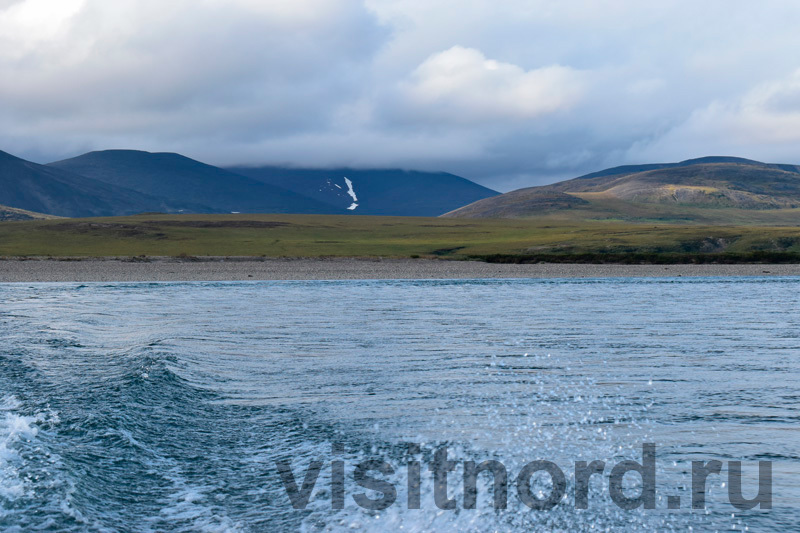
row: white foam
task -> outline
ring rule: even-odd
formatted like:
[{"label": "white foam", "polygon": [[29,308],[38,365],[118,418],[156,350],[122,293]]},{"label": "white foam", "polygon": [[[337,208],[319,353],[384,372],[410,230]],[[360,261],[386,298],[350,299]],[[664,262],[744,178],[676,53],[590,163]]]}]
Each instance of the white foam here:
[{"label": "white foam", "polygon": [[4,396],[0,401],[0,411],[8,411],[13,410],[18,408],[22,404],[13,396]]},{"label": "white foam", "polygon": [[12,500],[22,497],[26,491],[26,484],[20,475],[19,467],[22,460],[18,454],[17,447],[20,442],[33,440],[39,432],[35,423],[41,421],[41,417],[21,416],[12,411],[20,406],[20,402],[13,396],[5,396],[0,401],[0,412],[4,412],[0,418],[0,501],[7,500]]},{"label": "white foam", "polygon": [[210,492],[214,491],[214,486],[199,486],[189,483],[181,473],[179,468],[175,467],[165,476],[174,483],[173,492],[169,497],[166,505],[161,508],[158,516],[147,520],[156,526],[154,531],[163,531],[162,521],[172,525],[179,523],[188,523],[191,531],[198,531],[206,533],[234,533],[245,530],[242,524],[235,522],[210,502]]}]

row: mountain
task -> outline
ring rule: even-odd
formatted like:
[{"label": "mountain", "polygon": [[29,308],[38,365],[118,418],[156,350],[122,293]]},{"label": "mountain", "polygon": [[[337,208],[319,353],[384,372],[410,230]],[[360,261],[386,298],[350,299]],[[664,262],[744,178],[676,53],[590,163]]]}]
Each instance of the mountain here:
[{"label": "mountain", "polygon": [[132,214],[147,211],[177,211],[180,206],[121,187],[111,185],[57,168],[41,165],[21,159],[5,152],[0,151],[0,204],[17,209],[68,217],[102,216]]},{"label": "mountain", "polygon": [[410,216],[437,216],[475,201],[498,195],[499,193],[453,174],[410,171],[391,169],[356,170],[352,169],[297,169],[266,166],[268,167],[233,167],[228,170],[273,186],[279,186],[355,214]]},{"label": "mountain", "polygon": [[172,202],[186,203],[195,206],[189,211],[209,213],[327,213],[346,212],[333,206],[274,185],[256,180],[173,153],[154,153],[131,150],[108,150],[88,153],[71,159],[50,163],[48,167],[77,174],[117,187],[122,187]]},{"label": "mountain", "polygon": [[578,217],[599,219],[607,218],[667,220],[671,217],[686,221],[724,217],[732,210],[784,210],[800,208],[800,165],[772,164],[734,157],[706,157],[674,163],[616,167],[550,185],[521,189],[470,204],[446,214],[451,217],[519,218],[558,213]]},{"label": "mountain", "polygon": [[743,158],[724,156],[709,156],[700,158],[686,160],[678,163],[649,164],[637,165],[630,165],[614,167],[582,176],[578,179],[587,179],[605,176],[627,174],[667,168],[686,167],[701,164],[727,163],[752,165],[791,171],[796,171],[797,165],[775,164],[769,164]]}]

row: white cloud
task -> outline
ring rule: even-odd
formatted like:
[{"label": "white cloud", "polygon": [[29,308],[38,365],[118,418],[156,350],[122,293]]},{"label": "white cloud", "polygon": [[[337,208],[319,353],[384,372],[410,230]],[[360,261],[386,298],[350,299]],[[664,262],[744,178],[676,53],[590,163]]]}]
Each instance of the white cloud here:
[{"label": "white cloud", "polygon": [[629,157],[638,160],[645,158],[667,157],[676,158],[699,155],[706,155],[712,151],[716,155],[739,155],[752,158],[770,160],[777,159],[800,163],[800,69],[782,79],[759,83],[740,96],[726,100],[716,100],[692,113],[687,120],[654,139],[634,145],[629,153]]},{"label": "white cloud", "polygon": [[408,81],[403,83],[403,91],[407,104],[423,117],[434,120],[461,123],[477,123],[525,120],[572,107],[584,89],[581,75],[571,68],[554,65],[526,71],[516,65],[486,58],[479,50],[455,46],[449,49],[431,56],[415,69]]},{"label": "white cloud", "polygon": [[8,57],[17,57],[39,43],[56,38],[71,18],[79,12],[84,4],[84,0],[19,0],[7,2],[6,6],[0,5],[0,38],[7,45],[0,49],[0,55]]}]

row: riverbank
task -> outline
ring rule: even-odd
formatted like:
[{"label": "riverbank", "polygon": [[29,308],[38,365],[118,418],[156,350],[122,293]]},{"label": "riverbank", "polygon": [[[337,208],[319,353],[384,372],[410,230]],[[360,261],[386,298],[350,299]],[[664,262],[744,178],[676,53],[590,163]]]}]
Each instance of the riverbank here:
[{"label": "riverbank", "polygon": [[404,279],[539,278],[652,277],[737,276],[800,276],[800,264],[714,264],[638,265],[602,264],[497,264],[474,261],[459,261],[420,259],[297,258],[293,259],[273,258],[149,258],[145,260],[112,258],[90,259],[0,259],[0,282],[95,282],[283,280]]}]

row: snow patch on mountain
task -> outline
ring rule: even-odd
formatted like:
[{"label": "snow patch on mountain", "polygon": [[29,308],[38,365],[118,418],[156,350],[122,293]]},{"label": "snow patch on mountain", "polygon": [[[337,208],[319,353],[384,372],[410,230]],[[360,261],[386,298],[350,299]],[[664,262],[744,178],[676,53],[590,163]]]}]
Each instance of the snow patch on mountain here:
[{"label": "snow patch on mountain", "polygon": [[351,197],[353,201],[347,209],[352,211],[358,207],[358,199],[356,195],[354,190],[352,181],[346,177],[343,178],[348,188],[347,194]]}]

